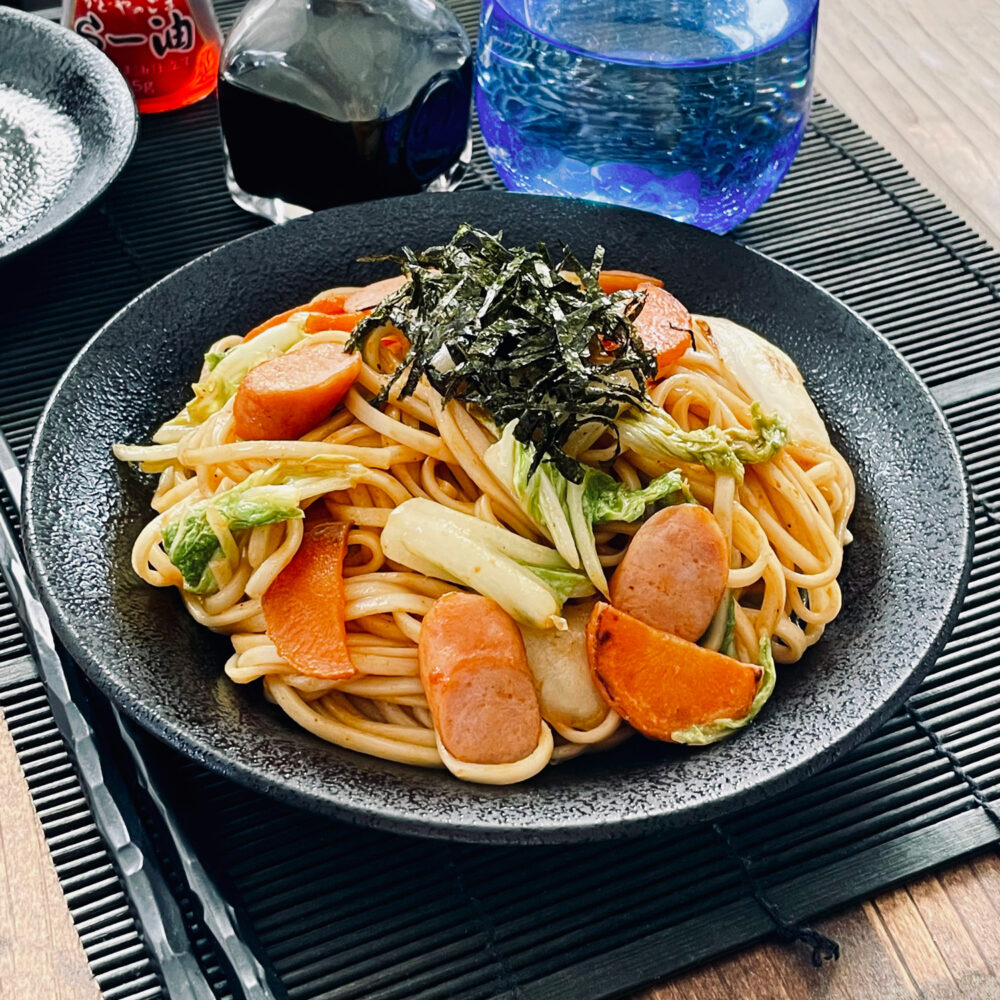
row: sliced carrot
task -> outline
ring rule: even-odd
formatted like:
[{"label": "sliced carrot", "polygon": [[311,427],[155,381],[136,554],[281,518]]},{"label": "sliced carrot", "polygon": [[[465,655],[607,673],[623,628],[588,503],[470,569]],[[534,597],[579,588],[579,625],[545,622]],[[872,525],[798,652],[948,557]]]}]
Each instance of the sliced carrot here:
[{"label": "sliced carrot", "polygon": [[335,315],[344,312],[345,295],[335,295],[328,298],[317,298],[309,302],[285,311],[270,318],[247,333],[244,338],[244,342],[251,340],[268,329],[290,319],[292,315],[298,312],[320,313],[326,315]]},{"label": "sliced carrot", "polygon": [[309,345],[256,366],[249,371],[236,392],[233,405],[234,427],[237,436],[247,440],[290,440],[299,438],[326,418],[341,401],[360,374],[362,362],[359,354],[348,354],[337,344],[319,343]]},{"label": "sliced carrot", "polygon": [[365,312],[351,312],[353,313],[325,314],[310,313],[305,322],[304,331],[308,334],[331,330],[351,332],[357,324],[369,314]]},{"label": "sliced carrot", "polygon": [[351,661],[346,641],[343,565],[350,525],[341,522],[321,521],[306,525],[300,546],[291,560],[270,585],[261,598],[267,634],[281,655],[301,674],[328,680],[338,680],[352,678],[357,672]]},{"label": "sliced carrot", "polygon": [[380,344],[391,352],[399,355],[403,355],[409,350],[410,342],[403,332],[391,326],[387,326],[385,335],[381,337]]},{"label": "sliced carrot", "polygon": [[757,688],[759,669],[654,628],[607,604],[597,603],[589,621],[587,631],[588,660],[596,683],[614,710],[634,727],[649,737],[669,741],[674,732],[723,718],[740,719],[749,713]]},{"label": "sliced carrot", "polygon": [[339,315],[331,316],[320,313],[307,313],[304,323],[303,329],[306,334],[313,334],[335,329],[341,329],[335,323],[340,317]]},{"label": "sliced carrot", "polygon": [[308,308],[320,307],[322,311],[330,313],[337,313],[345,311],[344,304],[351,292],[338,289],[329,289],[317,294],[308,304]]},{"label": "sliced carrot", "polygon": [[622,290],[634,290],[644,283],[659,287],[663,287],[663,281],[655,277],[627,270],[612,270],[600,270],[598,277],[599,284],[603,292],[607,294]]},{"label": "sliced carrot", "polygon": [[244,337],[244,342],[254,339],[258,335],[275,326],[286,321],[297,311],[303,311],[301,306],[276,315],[250,330]]},{"label": "sliced carrot", "polygon": [[636,288],[646,294],[645,303],[634,322],[635,329],[645,347],[656,355],[658,368],[656,379],[663,378],[671,365],[681,357],[692,344],[692,321],[690,313],[674,296],[660,287],[649,282],[642,282]]}]

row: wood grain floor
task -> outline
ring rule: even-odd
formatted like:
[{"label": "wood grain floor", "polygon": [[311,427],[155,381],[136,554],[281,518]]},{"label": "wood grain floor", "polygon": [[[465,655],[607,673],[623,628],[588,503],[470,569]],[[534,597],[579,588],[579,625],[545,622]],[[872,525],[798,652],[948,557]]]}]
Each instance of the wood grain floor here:
[{"label": "wood grain floor", "polygon": [[[822,0],[817,75],[819,89],[886,146],[925,184],[1000,248],[1000,0]],[[907,998],[1000,1000],[1000,859],[992,852],[915,881],[813,925],[842,944],[842,960],[814,970],[806,949],[769,942],[678,977],[639,995],[636,1000],[892,1000]],[[0,1000],[95,1000],[98,996],[53,870],[6,728],[0,719]]]},{"label": "wood grain floor", "polygon": [[924,877],[811,926],[838,940],[842,949],[841,961],[813,968],[806,949],[769,942],[674,979],[640,995],[635,1000],[851,1000],[952,1000],[998,1000],[1000,987],[1000,859],[993,853]]},{"label": "wood grain floor", "polygon": [[54,870],[5,723],[0,715],[0,1000],[96,1000],[100,993],[90,974],[79,938],[75,930]]},{"label": "wood grain floor", "polygon": [[995,246],[1000,248],[1000,0],[821,0],[817,55],[817,82],[820,90],[900,159],[918,180],[937,194]]}]

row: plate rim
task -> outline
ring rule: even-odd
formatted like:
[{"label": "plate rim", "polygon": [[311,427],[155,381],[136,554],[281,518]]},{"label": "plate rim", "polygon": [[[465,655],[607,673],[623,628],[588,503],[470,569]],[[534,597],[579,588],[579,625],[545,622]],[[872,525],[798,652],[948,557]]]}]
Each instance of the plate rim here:
[{"label": "plate rim", "polygon": [[64,39],[78,55],[78,65],[85,68],[87,77],[106,98],[114,119],[112,128],[127,131],[126,141],[120,155],[98,185],[82,199],[78,205],[64,217],[52,219],[51,206],[37,222],[6,242],[0,242],[0,263],[47,240],[72,222],[103,196],[125,167],[133,154],[139,133],[139,113],[134,94],[124,77],[108,56],[98,50],[95,45],[65,26],[34,13],[0,6],[0,22],[6,20],[26,24],[37,32]]},{"label": "plate rim", "polygon": [[[390,808],[337,801],[290,782],[278,782],[242,760],[223,757],[210,741],[197,738],[152,712],[111,672],[91,659],[73,627],[65,620],[41,562],[33,518],[32,498],[37,458],[47,424],[64,385],[93,345],[126,313],[169,281],[233,246],[283,229],[309,224],[309,219],[342,211],[342,206],[276,227],[254,231],[207,251],[159,279],[118,310],[76,353],[48,397],[32,438],[24,474],[22,531],[31,574],[56,634],[92,682],[152,735],[189,758],[263,795],[356,825],[410,835],[463,842],[505,844],[566,843],[630,838],[707,821],[768,799],[829,765],[878,729],[918,686],[948,641],[960,613],[972,566],[974,530],[971,487],[961,451],[945,414],[931,390],[893,344],[847,304],[798,271],[760,251],[731,239],[699,230],[699,237],[730,243],[805,283],[851,316],[890,351],[933,410],[949,452],[961,475],[963,489],[956,491],[965,528],[958,537],[960,570],[948,595],[948,612],[923,656],[885,702],[816,753],[747,787],[729,788],[712,799],[687,803],[670,812],[545,824],[534,819],[528,827],[479,820],[461,821],[412,816]],[[491,190],[410,195],[381,201],[411,207],[416,201],[431,198],[528,198],[555,205],[572,199]],[[577,202],[595,209],[629,213],[649,219],[647,214],[635,210]],[[654,216],[659,221],[688,230],[697,228]]]}]

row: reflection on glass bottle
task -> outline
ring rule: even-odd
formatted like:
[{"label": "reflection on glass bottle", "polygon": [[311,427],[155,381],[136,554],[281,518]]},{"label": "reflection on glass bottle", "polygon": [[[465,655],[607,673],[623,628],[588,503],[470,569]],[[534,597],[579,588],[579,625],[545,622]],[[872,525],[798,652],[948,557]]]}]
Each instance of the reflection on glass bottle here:
[{"label": "reflection on glass bottle", "polygon": [[452,13],[437,0],[251,0],[233,29],[224,51],[219,86],[220,110],[227,154],[227,180],[234,200],[243,207],[277,221],[339,204],[456,186],[470,158],[471,45]]}]

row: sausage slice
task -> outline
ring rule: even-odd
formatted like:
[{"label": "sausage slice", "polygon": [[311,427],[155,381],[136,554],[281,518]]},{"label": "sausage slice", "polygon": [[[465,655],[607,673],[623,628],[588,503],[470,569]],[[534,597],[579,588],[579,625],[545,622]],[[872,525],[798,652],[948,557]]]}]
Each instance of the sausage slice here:
[{"label": "sausage slice", "polygon": [[634,536],[610,583],[610,596],[612,604],[648,625],[693,642],[706,631],[725,591],[728,579],[728,545],[715,517],[705,508],[688,503],[661,510],[648,519]]},{"label": "sausage slice", "polygon": [[347,353],[337,344],[321,342],[308,345],[260,364],[249,371],[236,392],[233,407],[234,428],[237,435],[246,440],[296,440],[324,420],[340,403],[361,372],[362,364],[360,355]]},{"label": "sausage slice", "polygon": [[437,733],[448,752],[462,762],[484,764],[512,763],[530,755],[537,746],[541,730],[541,714],[520,631],[512,618],[495,602],[479,595],[452,591],[437,600],[423,619],[418,645],[419,672]]},{"label": "sausage slice", "polygon": [[366,285],[351,294],[344,300],[344,312],[357,312],[373,309],[385,298],[399,289],[409,280],[407,276],[402,274]]}]

